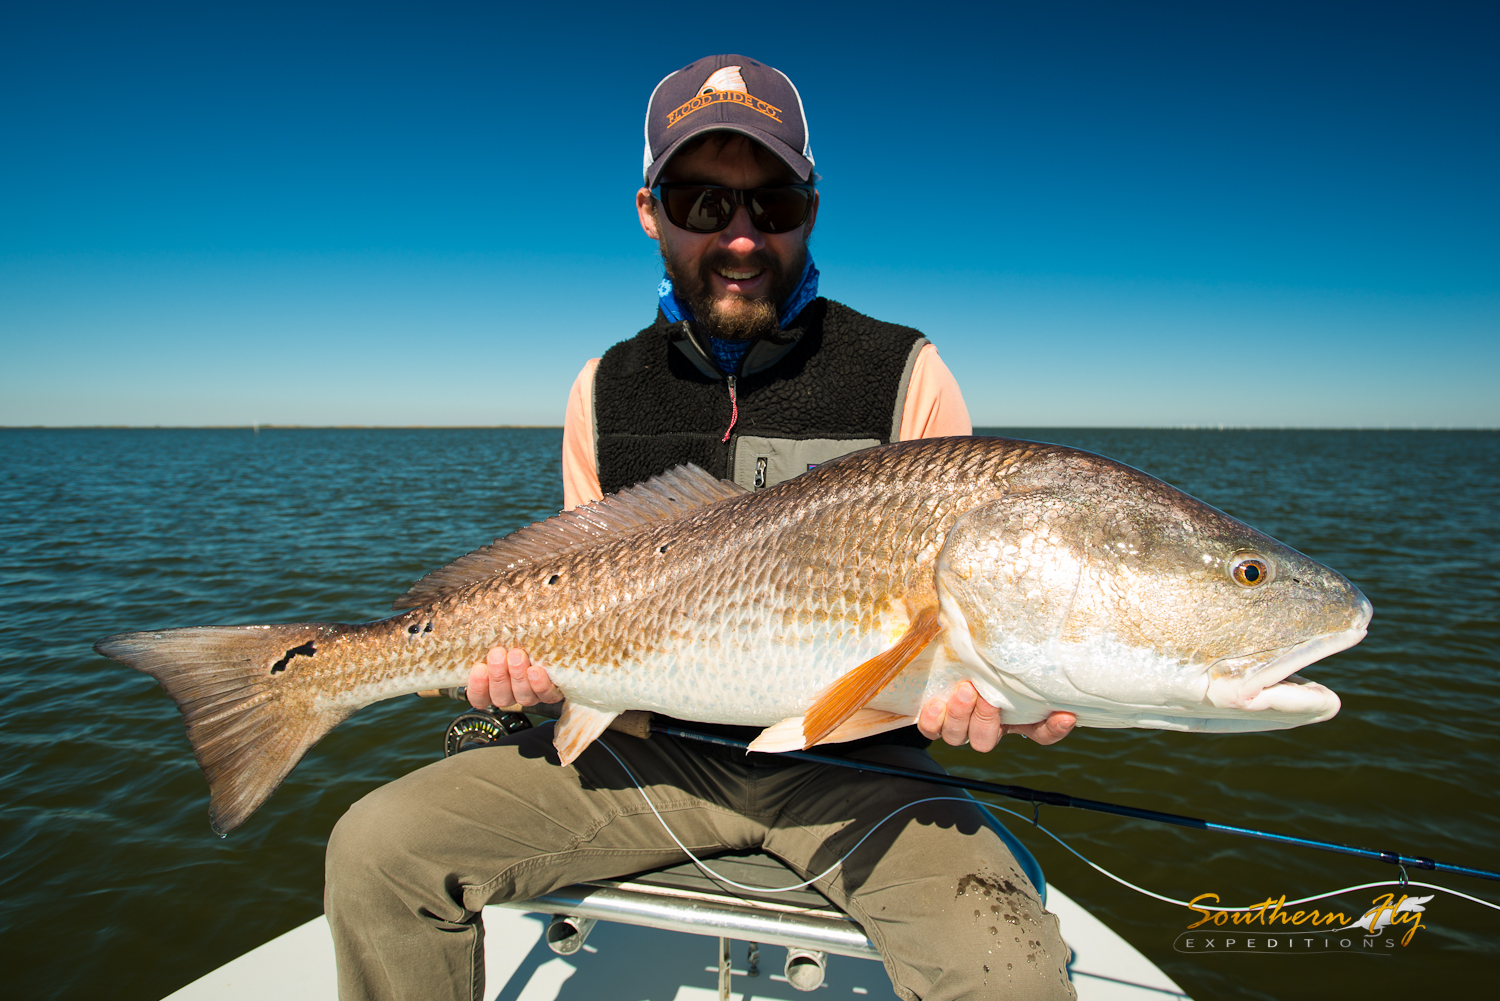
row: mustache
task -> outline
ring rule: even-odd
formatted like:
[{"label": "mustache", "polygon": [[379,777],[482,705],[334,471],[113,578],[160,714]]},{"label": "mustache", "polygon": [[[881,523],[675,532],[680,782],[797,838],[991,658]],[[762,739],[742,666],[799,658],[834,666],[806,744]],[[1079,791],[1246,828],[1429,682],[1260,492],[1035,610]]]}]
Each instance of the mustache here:
[{"label": "mustache", "polygon": [[774,296],[782,283],[784,269],[779,259],[764,251],[756,251],[744,256],[732,254],[726,251],[716,250],[708,254],[701,260],[699,268],[699,279],[703,288],[707,288],[711,274],[721,270],[763,270],[769,273],[772,279],[768,286],[767,298]]},{"label": "mustache", "polygon": [[[719,247],[708,248],[697,258],[676,258],[662,245],[662,259],[667,273],[676,288],[679,299],[693,317],[695,328],[709,336],[730,340],[742,340],[765,335],[779,328],[778,310],[795,291],[806,265],[807,255],[805,247],[783,259],[766,247],[741,256]],[[713,293],[713,273],[718,270],[763,270],[767,279],[762,294],[752,297],[741,294],[727,294],[721,298]]]}]

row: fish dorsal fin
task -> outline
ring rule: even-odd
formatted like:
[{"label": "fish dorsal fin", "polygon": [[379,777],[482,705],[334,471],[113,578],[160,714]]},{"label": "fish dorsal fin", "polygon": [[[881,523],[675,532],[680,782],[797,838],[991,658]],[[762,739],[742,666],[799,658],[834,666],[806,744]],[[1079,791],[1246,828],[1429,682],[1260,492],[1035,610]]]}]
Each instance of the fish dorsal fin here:
[{"label": "fish dorsal fin", "polygon": [[907,630],[895,644],[843,676],[818,694],[803,719],[804,749],[812,747],[829,736],[870,701],[903,670],[942,629],[937,607],[933,606],[924,609],[911,619]]},{"label": "fish dorsal fin", "polygon": [[461,557],[446,566],[426,575],[392,603],[392,609],[417,608],[460,588],[525,564],[555,558],[560,554],[658,522],[668,521],[747,491],[742,486],[714,477],[694,464],[686,464],[594,502],[531,525]]}]

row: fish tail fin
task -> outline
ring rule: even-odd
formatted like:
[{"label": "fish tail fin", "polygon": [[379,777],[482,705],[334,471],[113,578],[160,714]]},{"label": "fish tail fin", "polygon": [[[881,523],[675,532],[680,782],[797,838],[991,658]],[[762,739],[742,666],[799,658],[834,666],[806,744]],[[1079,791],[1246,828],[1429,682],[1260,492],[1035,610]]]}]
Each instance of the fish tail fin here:
[{"label": "fish tail fin", "polygon": [[110,635],[93,644],[97,652],[152,676],[177,705],[184,718],[187,737],[211,790],[210,823],[220,837],[239,826],[275,789],[309,749],[357,707],[313,709],[311,701],[285,699],[297,679],[303,658],[315,658],[320,641],[349,627],[319,622],[282,625],[186,628]]}]

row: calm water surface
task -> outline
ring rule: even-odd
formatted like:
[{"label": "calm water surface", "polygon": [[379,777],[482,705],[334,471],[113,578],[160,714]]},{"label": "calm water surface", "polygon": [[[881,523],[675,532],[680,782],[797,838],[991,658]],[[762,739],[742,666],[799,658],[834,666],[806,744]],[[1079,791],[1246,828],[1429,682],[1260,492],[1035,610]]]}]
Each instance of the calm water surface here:
[{"label": "calm water surface", "polygon": [[[327,737],[246,825],[222,841],[206,825],[207,794],[172,705],[150,679],[93,655],[92,640],[118,630],[201,624],[379,617],[412,580],[457,555],[559,509],[557,430],[0,430],[0,573],[9,614],[0,622],[0,960],[9,996],[157,998],[320,911],[322,846],[339,815],[366,791],[436,757],[453,704],[406,698],[367,709]],[[1366,642],[1304,672],[1340,692],[1345,709],[1334,721],[1282,733],[1221,736],[1134,731],[1081,731],[1051,749],[1011,740],[989,756],[948,748],[937,753],[950,768],[973,775],[1494,869],[1500,867],[1500,676],[1500,435],[1480,432],[1198,432],[1024,429],[1013,434],[1085,447],[1145,468],[1345,573],[1373,600],[1377,614]],[[1439,895],[1411,946],[1387,956],[1179,955],[1171,945],[1190,915],[1112,884],[1033,832],[1015,826],[1057,883],[1150,956],[1197,998],[1312,998],[1418,992],[1440,981],[1451,995],[1488,995],[1500,966],[1500,913]],[[1159,892],[1184,898],[1211,891],[1236,905],[1386,878],[1388,867],[1202,833],[1047,808],[1042,820],[1097,862]],[[1500,902],[1495,885],[1446,876],[1431,880]],[[1374,891],[1360,891],[1339,902],[1360,913]]]}]

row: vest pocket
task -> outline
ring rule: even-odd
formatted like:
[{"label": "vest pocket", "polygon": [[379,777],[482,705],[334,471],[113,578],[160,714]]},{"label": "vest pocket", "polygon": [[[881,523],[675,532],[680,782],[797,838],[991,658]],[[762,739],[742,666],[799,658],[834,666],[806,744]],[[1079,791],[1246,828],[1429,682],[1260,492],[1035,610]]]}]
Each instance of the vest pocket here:
[{"label": "vest pocket", "polygon": [[735,483],[750,490],[762,489],[795,477],[813,467],[850,453],[883,444],[880,439],[872,438],[833,439],[829,438],[795,439],[739,435],[734,438],[732,469],[732,477]]}]

